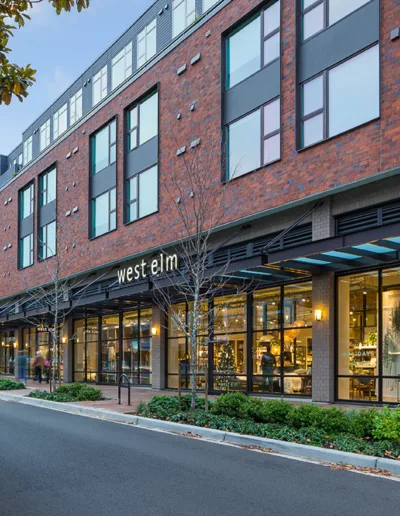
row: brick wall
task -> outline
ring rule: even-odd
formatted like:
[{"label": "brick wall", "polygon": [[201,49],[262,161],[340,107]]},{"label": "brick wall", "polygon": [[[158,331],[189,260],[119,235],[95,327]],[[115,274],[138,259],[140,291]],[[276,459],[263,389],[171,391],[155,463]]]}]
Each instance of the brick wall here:
[{"label": "brick wall", "polygon": [[[191,187],[186,184],[184,159],[176,156],[176,150],[197,138],[202,138],[199,150],[207,160],[213,176],[211,187],[217,192],[220,184],[221,108],[221,33],[256,5],[257,1],[237,0],[230,4],[141,77],[0,193],[0,243],[1,269],[0,298],[24,290],[31,285],[51,280],[51,261],[36,264],[22,271],[17,271],[18,190],[56,161],[58,172],[58,198],[59,254],[61,258],[63,274],[70,275],[175,240],[180,234],[179,221],[173,209],[172,199],[165,186],[173,193],[171,174],[176,174],[185,192],[189,193]],[[400,25],[400,6],[392,0],[381,0],[382,27],[381,34],[382,73],[381,120],[374,122],[301,152],[296,152],[295,127],[295,1],[282,0],[282,161],[234,180],[228,187],[229,198],[235,200],[227,218],[231,221],[366,177],[398,166],[398,143],[400,139],[400,102],[398,78],[400,43],[390,41],[390,30]],[[159,212],[127,226],[123,226],[123,114],[126,107],[156,83],[160,84],[160,153],[159,158],[160,180]],[[117,230],[92,241],[88,241],[89,135],[116,114],[118,118],[117,186],[118,196]],[[190,67],[190,59],[200,52],[202,59],[195,65]],[[188,70],[178,77],[176,70],[186,62]],[[64,214],[77,205],[80,211],[67,218]],[[76,147],[80,150],[69,159],[65,156]],[[196,110],[191,112],[188,105],[196,100]],[[183,113],[180,121],[176,119],[177,112]],[[12,248],[2,251],[11,242]],[[10,197],[12,202],[3,204]],[[212,35],[206,37],[208,29]]]}]

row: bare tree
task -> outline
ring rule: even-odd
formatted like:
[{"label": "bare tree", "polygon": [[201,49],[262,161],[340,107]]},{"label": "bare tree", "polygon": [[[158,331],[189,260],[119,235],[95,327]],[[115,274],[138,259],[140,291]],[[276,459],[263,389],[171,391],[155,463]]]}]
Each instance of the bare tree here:
[{"label": "bare tree", "polygon": [[49,332],[51,341],[50,346],[52,350],[52,359],[50,363],[50,391],[56,388],[57,378],[61,384],[61,350],[63,329],[67,318],[73,310],[72,293],[77,289],[74,297],[75,301],[84,295],[87,281],[86,277],[73,279],[66,277],[66,273],[70,268],[70,264],[75,258],[73,254],[67,245],[62,224],[57,224],[57,240],[51,243],[39,240],[40,254],[45,270],[45,280],[43,284],[33,287],[26,284],[26,292],[28,299],[25,303],[25,310],[39,311],[41,315],[27,315],[24,320],[38,327],[45,326],[44,330]]},{"label": "bare tree", "polygon": [[[216,243],[215,229],[227,222],[233,214],[236,198],[232,198],[229,183],[222,183],[216,176],[221,169],[221,161],[218,153],[198,146],[176,159],[182,160],[180,166],[173,169],[167,182],[162,183],[170,201],[171,207],[169,228],[172,228],[174,245],[163,248],[162,253],[171,264],[176,260],[176,269],[173,274],[163,274],[162,268],[152,277],[156,302],[169,320],[188,339],[190,352],[191,404],[192,411],[196,406],[196,398],[199,340],[199,335],[208,335],[211,331],[213,317],[217,316],[215,307],[210,314],[208,300],[224,293],[230,295],[233,301],[236,294],[244,291],[249,285],[230,274],[230,259],[226,260],[222,265],[215,265],[213,258],[217,251],[246,228],[242,227],[222,242]],[[188,324],[177,306],[178,301],[184,301],[188,308]],[[207,348],[214,343],[207,339]]]}]

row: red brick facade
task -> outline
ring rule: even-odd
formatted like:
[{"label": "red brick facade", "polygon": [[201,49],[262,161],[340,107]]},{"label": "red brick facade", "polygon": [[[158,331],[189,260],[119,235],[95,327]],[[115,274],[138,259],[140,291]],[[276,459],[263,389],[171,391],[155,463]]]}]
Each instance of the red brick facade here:
[{"label": "red brick facade", "polygon": [[[35,265],[21,271],[17,270],[18,234],[18,191],[52,164],[57,163],[57,196],[59,253],[67,255],[62,259],[64,275],[70,275],[176,240],[177,229],[171,208],[171,198],[162,186],[169,183],[172,169],[184,178],[185,172],[182,158],[176,156],[176,150],[197,138],[201,138],[201,148],[213,157],[215,181],[212,187],[219,188],[221,173],[217,165],[220,159],[221,139],[221,34],[256,5],[256,1],[235,0],[225,8],[137,80],[7,187],[0,192],[1,268],[0,298],[20,292],[32,285],[49,281],[48,263],[37,263],[37,231],[35,227]],[[400,6],[396,0],[381,0],[381,119],[300,152],[296,152],[295,94],[296,90],[295,31],[295,1],[281,0],[283,9],[282,20],[282,158],[279,162],[234,180],[229,186],[229,195],[236,200],[229,219],[235,220],[369,176],[398,166],[400,151],[400,85],[399,81],[400,41],[390,41],[390,31],[400,25]],[[123,225],[123,133],[124,109],[158,82],[159,86],[159,171],[160,177],[159,212],[127,226]],[[115,115],[118,124],[117,189],[118,195],[117,230],[93,240],[88,240],[89,139],[92,133]],[[190,59],[200,52],[202,59],[190,67]],[[176,70],[186,62],[188,70],[177,76]],[[79,151],[67,160],[65,156],[77,146]],[[79,211],[66,218],[65,213],[77,206]],[[196,101],[196,109],[190,112],[189,104]],[[3,247],[11,243],[12,247],[4,251]],[[176,116],[180,111],[182,118],[178,121]],[[37,199],[37,180],[34,193]],[[13,201],[3,205],[10,197]]]}]

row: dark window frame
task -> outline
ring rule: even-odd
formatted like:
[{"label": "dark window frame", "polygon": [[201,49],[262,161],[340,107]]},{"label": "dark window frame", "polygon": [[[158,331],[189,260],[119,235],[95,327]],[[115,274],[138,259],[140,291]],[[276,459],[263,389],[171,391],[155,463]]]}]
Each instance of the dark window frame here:
[{"label": "dark window frame", "polygon": [[[105,235],[117,229],[117,188],[116,186],[102,193],[96,197],[91,199],[90,204],[90,238],[91,240],[95,239]],[[109,206],[108,217],[108,230],[105,232],[98,235],[95,234],[95,206],[96,200],[105,195],[108,195],[108,202]],[[111,205],[111,193],[115,190],[115,207],[112,209],[110,209]],[[115,227],[111,229],[111,219],[113,214],[115,214]]]},{"label": "dark window frame", "polygon": [[[127,147],[127,151],[128,153],[133,151],[143,144],[140,144],[140,131],[141,127],[140,106],[154,95],[158,95],[158,88],[153,90],[137,101],[127,109],[126,114],[126,125]],[[132,128],[130,127],[131,123],[131,113],[136,109],[137,111],[137,124]],[[157,99],[157,133],[154,137],[159,137],[159,99]],[[132,135],[136,130],[136,143],[134,147],[131,147]]]},{"label": "dark window frame", "polygon": [[[57,222],[58,221],[54,220],[50,222],[40,227],[39,226],[38,251],[38,262],[43,261],[51,258],[57,255]],[[48,245],[48,228],[51,224],[55,224],[55,248],[52,252],[54,253],[50,255],[49,254],[50,249]],[[42,231],[45,231],[46,236],[45,239],[41,239],[40,236]],[[47,251],[43,254],[44,249]]]},{"label": "dark window frame", "polygon": [[[151,166],[128,178],[127,177],[126,184],[126,224],[128,224],[141,220],[158,212],[159,207],[158,205],[159,195],[157,191],[157,210],[144,216],[140,217],[140,206],[139,183],[139,176],[156,167],[157,181],[159,184],[159,175],[158,164],[156,164]],[[130,185],[132,180],[136,180],[136,198],[130,201]],[[131,205],[136,204],[136,219],[131,219],[129,215]]]},{"label": "dark window frame", "polygon": [[[248,18],[243,21],[224,36],[224,65],[225,69],[224,90],[227,91],[237,86],[250,77],[271,64],[281,58],[282,43],[282,39],[280,36],[280,49],[279,56],[265,64],[264,63],[265,54],[264,47],[264,42],[271,38],[276,34],[281,33],[282,25],[282,4],[281,0],[273,0],[262,6],[261,8],[258,6],[255,12],[253,11]],[[260,18],[260,68],[255,72],[236,83],[232,86],[230,86],[230,73],[229,69],[230,53],[230,47],[229,42],[230,38],[239,32],[252,22],[258,18]],[[275,29],[265,36],[264,33],[264,12],[277,2],[280,2],[280,18],[279,27]]]},{"label": "dark window frame", "polygon": [[[34,263],[34,241],[33,243],[34,237],[34,233],[32,232],[22,237],[19,238],[18,249],[18,269],[21,270],[25,269],[33,265]],[[23,251],[22,244],[23,240],[29,237],[30,249],[29,248],[30,259],[30,263],[26,265],[23,265],[22,262]]]},{"label": "dark window frame", "polygon": [[[370,50],[375,47],[378,47],[379,71],[379,85],[381,85],[381,65],[380,50],[381,46],[379,41],[378,41],[347,57],[339,62],[334,64],[303,82],[299,84],[300,94],[300,119],[299,140],[300,146],[297,150],[301,151],[311,147],[338,137],[346,133],[373,122],[381,117],[381,87],[379,87],[379,99],[378,97],[379,112],[378,116],[371,119],[332,136],[329,135],[329,72],[334,69]],[[315,111],[304,116],[303,114],[304,106],[304,101],[303,86],[308,83],[322,76],[323,78],[323,107]],[[323,138],[304,147],[304,122],[322,113],[323,115]]]},{"label": "dark window frame", "polygon": [[[117,161],[117,121],[116,117],[114,117],[90,136],[90,142],[91,154],[90,158],[91,164],[90,169],[92,177],[93,176],[99,173],[103,170]],[[96,153],[96,139],[99,134],[104,130],[108,130],[108,161],[107,165],[100,170],[96,171],[95,159]],[[114,161],[111,161],[111,149],[115,146],[115,157]],[[111,125],[115,124],[115,140],[112,139],[112,134],[114,131],[111,131]]]},{"label": "dark window frame", "polygon": [[[267,167],[281,160],[282,158],[282,140],[281,136],[282,130],[282,117],[281,94],[265,103],[225,125],[226,156],[225,177],[225,182],[234,180],[263,168]],[[230,177],[229,142],[230,139],[229,134],[229,129],[233,124],[260,110],[260,166],[253,170],[248,171],[233,178]],[[280,104],[279,109],[279,129],[273,131],[265,135],[264,134],[264,108],[279,100]],[[280,157],[265,164],[264,161],[264,141],[280,134]]]}]

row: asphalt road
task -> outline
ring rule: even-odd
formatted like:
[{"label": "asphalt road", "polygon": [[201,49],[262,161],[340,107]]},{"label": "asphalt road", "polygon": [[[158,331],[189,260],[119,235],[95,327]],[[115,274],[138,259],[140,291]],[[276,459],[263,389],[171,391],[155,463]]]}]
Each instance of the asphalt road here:
[{"label": "asphalt road", "polygon": [[112,516],[116,515],[153,516],[292,516],[322,515],[327,516],[379,516],[385,514],[400,515],[400,484],[390,480],[367,476],[255,452],[206,442],[63,413],[45,409],[0,401],[0,516],[26,516],[42,514],[48,516]]}]

